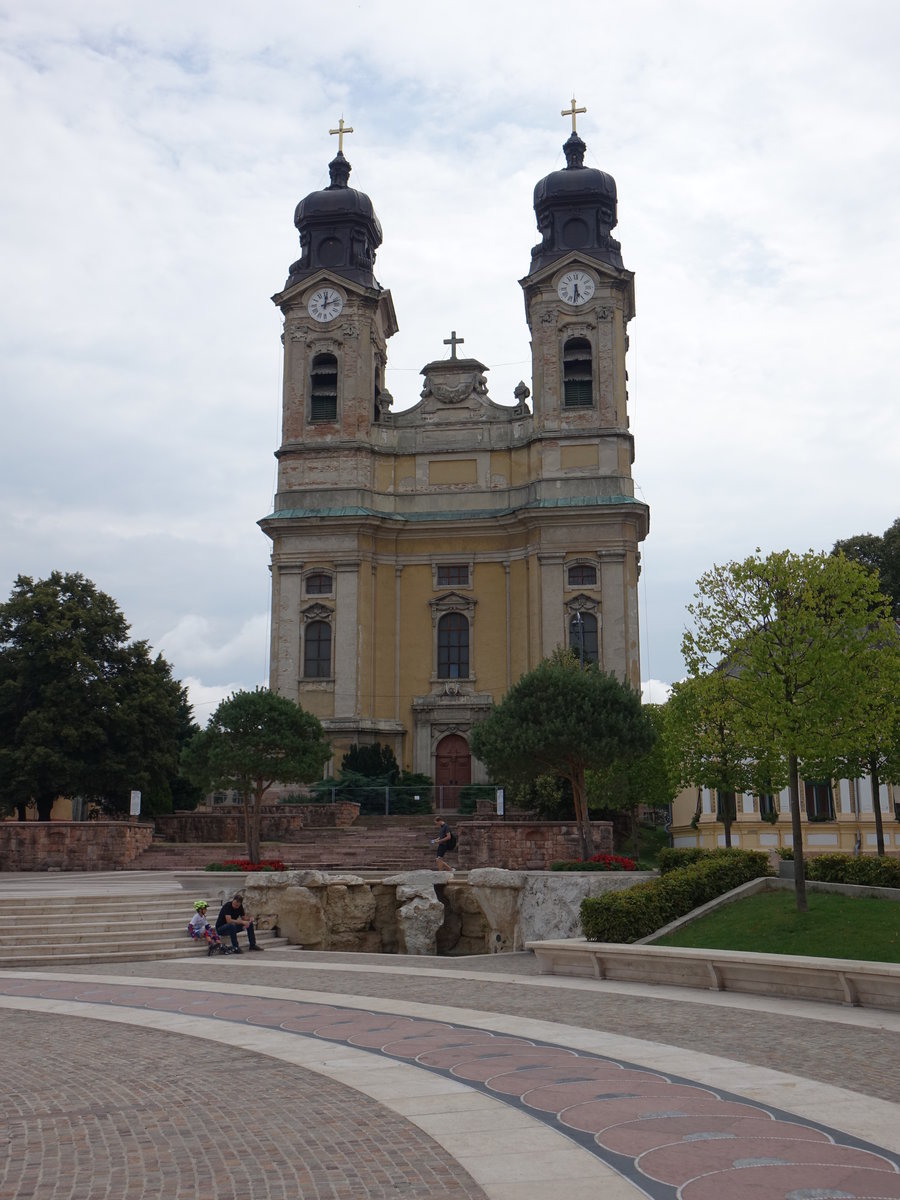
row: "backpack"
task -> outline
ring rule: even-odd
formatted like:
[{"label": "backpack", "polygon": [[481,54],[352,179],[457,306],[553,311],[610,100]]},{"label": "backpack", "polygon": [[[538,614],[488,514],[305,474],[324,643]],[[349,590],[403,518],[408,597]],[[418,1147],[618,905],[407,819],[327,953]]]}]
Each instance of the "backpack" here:
[{"label": "backpack", "polygon": [[458,842],[457,836],[455,832],[451,831],[450,840],[448,844],[448,851],[452,851],[456,850]]}]

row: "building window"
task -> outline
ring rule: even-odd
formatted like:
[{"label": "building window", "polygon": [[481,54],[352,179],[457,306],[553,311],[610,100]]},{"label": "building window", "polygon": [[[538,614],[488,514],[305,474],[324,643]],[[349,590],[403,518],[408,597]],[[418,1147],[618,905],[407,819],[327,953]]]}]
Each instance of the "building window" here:
[{"label": "building window", "polygon": [[332,591],[332,575],[325,573],[315,573],[307,576],[305,583],[305,591],[307,595],[330,595]]},{"label": "building window", "polygon": [[469,564],[439,564],[436,569],[436,583],[438,587],[457,586],[469,586]]},{"label": "building window", "polygon": [[310,394],[310,420],[314,422],[327,421],[335,421],[337,416],[338,365],[336,357],[328,352],[315,355],[312,364]]},{"label": "building window", "polygon": [[331,674],[331,627],[327,621],[311,621],[305,626],[304,637],[304,678],[329,678]]},{"label": "building window", "polygon": [[577,612],[571,615],[569,626],[569,645],[582,663],[599,663],[598,633],[598,623],[597,618],[594,614]]},{"label": "building window", "polygon": [[469,678],[469,621],[462,613],[450,612],[440,618],[437,629],[438,647],[438,678],[445,679]]},{"label": "building window", "polygon": [[597,580],[597,571],[595,566],[586,564],[576,564],[568,568],[568,586],[572,587],[577,586],[596,586]]},{"label": "building window", "polygon": [[835,820],[832,787],[830,781],[812,781],[806,780],[804,782],[807,817],[810,822],[831,821]]},{"label": "building window", "polygon": [[593,402],[592,355],[590,343],[586,338],[571,338],[564,343],[563,354],[564,407],[590,407]]},{"label": "building window", "polygon": [[776,806],[774,794],[759,794],[759,812],[761,817],[777,817],[778,813]]}]

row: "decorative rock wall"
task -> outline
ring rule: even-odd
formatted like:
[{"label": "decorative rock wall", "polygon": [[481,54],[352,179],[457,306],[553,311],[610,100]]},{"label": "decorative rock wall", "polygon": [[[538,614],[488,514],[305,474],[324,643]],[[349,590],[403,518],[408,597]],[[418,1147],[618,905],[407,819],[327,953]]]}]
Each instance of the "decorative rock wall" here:
[{"label": "decorative rock wall", "polygon": [[5,821],[0,823],[0,871],[40,871],[44,870],[101,871],[124,868],[152,843],[153,824],[133,822]]},{"label": "decorative rock wall", "polygon": [[246,910],[254,915],[261,928],[275,928],[292,943],[308,949],[425,955],[444,954],[462,955],[521,950],[526,942],[580,936],[580,905],[583,898],[625,888],[652,877],[649,873],[592,873],[528,872],[486,868],[469,872],[468,882],[449,880],[445,872],[424,870],[388,876],[375,883],[351,874],[332,875],[312,870],[247,875],[243,893]]}]

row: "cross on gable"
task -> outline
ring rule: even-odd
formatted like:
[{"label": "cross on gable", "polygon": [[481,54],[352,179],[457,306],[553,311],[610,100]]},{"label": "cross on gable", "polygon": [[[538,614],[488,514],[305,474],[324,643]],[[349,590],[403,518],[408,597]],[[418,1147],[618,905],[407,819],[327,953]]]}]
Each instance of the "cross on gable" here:
[{"label": "cross on gable", "polygon": [[352,127],[345,126],[342,114],[339,123],[338,128],[329,130],[329,135],[337,135],[339,138],[339,148],[338,153],[343,153],[343,135],[355,132]]},{"label": "cross on gable", "polygon": [[576,107],[576,101],[573,95],[571,102],[571,108],[567,110],[561,110],[561,116],[572,116],[572,130],[573,134],[577,132],[576,125],[576,114],[586,113],[586,107]]},{"label": "cross on gable", "polygon": [[464,338],[457,338],[456,331],[452,330],[450,339],[443,339],[443,344],[451,346],[451,359],[457,359],[456,347],[460,344],[464,344]]}]

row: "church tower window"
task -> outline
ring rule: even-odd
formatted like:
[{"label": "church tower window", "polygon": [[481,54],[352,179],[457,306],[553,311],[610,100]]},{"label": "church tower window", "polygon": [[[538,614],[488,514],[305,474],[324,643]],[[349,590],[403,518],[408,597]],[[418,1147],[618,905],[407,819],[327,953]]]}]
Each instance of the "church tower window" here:
[{"label": "church tower window", "polygon": [[305,590],[307,595],[330,595],[332,592],[332,576],[326,573],[319,572],[308,575],[306,579]]},{"label": "church tower window", "polygon": [[568,568],[568,586],[572,587],[579,586],[596,586],[597,580],[597,570],[593,565],[585,564],[576,564]]},{"label": "church tower window", "polygon": [[599,659],[598,634],[598,626],[597,617],[590,613],[577,612],[572,614],[569,624],[569,643],[570,647],[583,663],[598,663]]},{"label": "church tower window", "polygon": [[438,667],[437,674],[440,679],[469,678],[469,621],[462,613],[450,612],[440,618],[437,629],[438,649]]},{"label": "church tower window", "polygon": [[306,625],[304,633],[304,678],[329,678],[331,674],[331,627],[327,621],[311,621]]},{"label": "church tower window", "polygon": [[591,346],[587,338],[580,337],[568,339],[564,344],[563,357],[564,403],[565,407],[590,407],[593,403],[593,378]]},{"label": "church tower window", "polygon": [[314,422],[335,421],[337,417],[338,367],[336,356],[328,352],[315,355],[312,364],[310,387],[310,420]]}]

